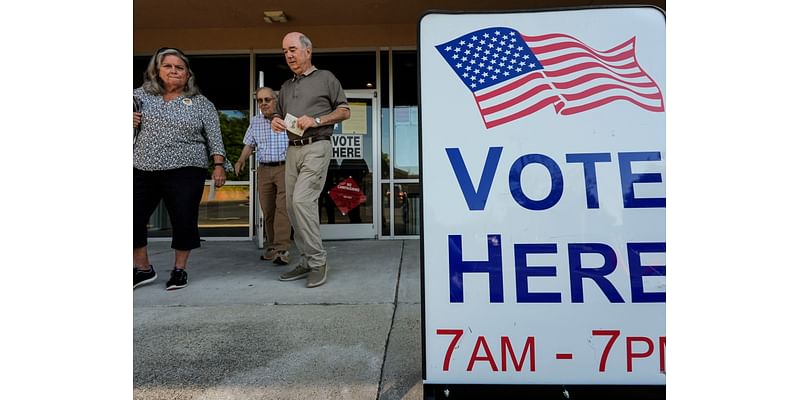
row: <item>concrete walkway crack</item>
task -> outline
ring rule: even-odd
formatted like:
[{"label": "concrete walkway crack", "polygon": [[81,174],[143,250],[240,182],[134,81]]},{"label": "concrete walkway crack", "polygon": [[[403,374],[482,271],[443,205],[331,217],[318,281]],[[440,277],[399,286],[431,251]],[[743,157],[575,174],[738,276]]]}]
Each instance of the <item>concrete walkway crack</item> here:
[{"label": "concrete walkway crack", "polygon": [[391,335],[394,326],[398,305],[399,288],[403,262],[406,241],[403,239],[401,247],[401,252],[398,269],[394,296],[393,309],[389,330],[387,334],[384,350],[383,360],[382,360],[380,377],[377,391],[375,399],[379,400],[380,398],[384,380],[384,371],[385,369]]}]

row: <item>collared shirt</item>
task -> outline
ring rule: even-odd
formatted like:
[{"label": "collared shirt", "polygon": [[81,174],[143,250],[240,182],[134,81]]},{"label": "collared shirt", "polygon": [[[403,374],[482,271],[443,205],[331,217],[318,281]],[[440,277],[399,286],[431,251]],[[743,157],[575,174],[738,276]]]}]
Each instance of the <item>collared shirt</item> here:
[{"label": "collared shirt", "polygon": [[271,122],[260,113],[252,118],[243,140],[243,144],[255,147],[256,161],[260,163],[283,161],[285,160],[286,150],[288,146],[288,138],[286,132],[282,132],[274,133],[271,128]]},{"label": "collared shirt", "polygon": [[[199,94],[192,97],[179,96],[169,101],[164,101],[162,96],[148,93],[140,87],[134,90],[133,95],[142,102],[140,131],[133,148],[133,165],[136,169],[150,171],[174,169],[184,167],[196,167],[207,168],[212,155],[226,155],[222,139],[218,114],[214,105],[205,97]],[[226,158],[225,169],[231,170],[230,163]]]},{"label": "collared shirt", "polygon": [[[339,81],[330,71],[317,69],[312,66],[309,70],[284,82],[279,92],[276,112],[284,119],[288,112],[296,117],[307,115],[313,118],[329,114],[337,108],[341,107],[349,109],[345,93]],[[329,136],[333,134],[333,125],[325,125],[314,128],[308,128],[304,133],[303,138],[290,132],[288,134],[290,141],[315,136]]]}]

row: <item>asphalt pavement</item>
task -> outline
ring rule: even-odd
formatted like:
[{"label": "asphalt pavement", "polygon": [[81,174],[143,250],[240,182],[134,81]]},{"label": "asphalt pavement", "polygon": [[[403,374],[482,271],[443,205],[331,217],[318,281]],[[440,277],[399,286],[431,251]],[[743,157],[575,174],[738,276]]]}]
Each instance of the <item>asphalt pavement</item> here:
[{"label": "asphalt pavement", "polygon": [[329,269],[327,284],[316,288],[305,288],[305,279],[288,282],[280,282],[277,277],[300,262],[294,247],[290,266],[279,266],[258,259],[261,252],[252,241],[204,241],[201,248],[193,251],[189,261],[189,285],[173,292],[164,290],[174,258],[168,242],[150,242],[149,247],[151,260],[158,274],[156,282],[134,289],[133,399],[171,400],[230,399],[339,399],[368,400],[422,399],[420,308],[420,263],[419,240],[356,240],[352,241],[326,241]]}]

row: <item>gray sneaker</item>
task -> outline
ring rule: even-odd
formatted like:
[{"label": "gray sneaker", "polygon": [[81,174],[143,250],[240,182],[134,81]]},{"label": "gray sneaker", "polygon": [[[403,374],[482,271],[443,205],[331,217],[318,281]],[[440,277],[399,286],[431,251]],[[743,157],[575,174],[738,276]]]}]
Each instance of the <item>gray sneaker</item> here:
[{"label": "gray sneaker", "polygon": [[288,272],[281,274],[279,280],[282,281],[291,281],[303,278],[309,275],[311,269],[307,267],[302,263],[297,265],[294,269]]},{"label": "gray sneaker", "polygon": [[323,264],[322,266],[315,268],[310,269],[310,273],[307,280],[307,288],[311,288],[315,287],[320,286],[326,282],[327,272],[327,264]]}]

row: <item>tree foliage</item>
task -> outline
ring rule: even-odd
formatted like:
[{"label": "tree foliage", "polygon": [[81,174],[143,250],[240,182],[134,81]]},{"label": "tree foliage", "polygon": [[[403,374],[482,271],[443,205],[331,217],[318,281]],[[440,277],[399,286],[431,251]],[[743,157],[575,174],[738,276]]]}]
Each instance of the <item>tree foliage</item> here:
[{"label": "tree foliage", "polygon": [[[227,158],[233,165],[240,155],[244,146],[243,141],[244,136],[249,125],[249,119],[246,110],[236,110],[233,112],[227,110],[219,112],[220,125],[222,136]],[[239,180],[242,178],[236,176],[234,172],[228,171],[226,174],[226,180]]]}]

